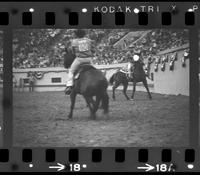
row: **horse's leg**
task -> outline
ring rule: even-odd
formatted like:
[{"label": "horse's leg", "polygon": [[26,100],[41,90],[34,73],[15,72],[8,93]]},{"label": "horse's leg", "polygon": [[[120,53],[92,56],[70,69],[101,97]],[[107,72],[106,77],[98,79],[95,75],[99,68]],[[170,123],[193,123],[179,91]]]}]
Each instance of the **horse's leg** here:
[{"label": "horse's leg", "polygon": [[115,99],[115,88],[116,90],[115,85],[113,85],[112,90],[113,94],[112,92],[112,97],[114,101]]},{"label": "horse's leg", "polygon": [[87,105],[88,108],[89,106],[89,109],[92,109],[91,99],[90,101],[89,97],[84,97],[86,101]]},{"label": "horse's leg", "polygon": [[96,102],[95,98],[94,100],[93,97],[89,97],[90,104],[92,104],[92,105],[93,112],[95,107]]},{"label": "horse's leg", "polygon": [[119,85],[119,84],[115,82],[115,83],[112,88],[113,94],[112,98],[113,96],[113,100],[115,100],[115,90]]},{"label": "horse's leg", "polygon": [[[87,98],[89,99],[89,103],[91,103],[94,107],[94,102],[93,104],[94,100],[93,97],[91,101],[91,98]],[[86,99],[86,107],[89,107],[89,105]],[[92,106],[91,105],[91,107],[92,107]]]},{"label": "horse's leg", "polygon": [[126,90],[127,92],[128,83],[129,82],[123,84],[123,92],[127,100],[129,100],[129,97],[127,95]]},{"label": "horse's leg", "polygon": [[106,115],[108,118],[109,106],[109,97],[107,93],[107,91],[105,91],[102,95],[101,102],[102,100],[102,106],[104,110],[104,113],[103,111],[104,115]]},{"label": "horse's leg", "polygon": [[97,110],[98,110],[101,99],[101,96],[97,95],[96,98],[96,100],[94,108],[94,112],[95,114]]},{"label": "horse's leg", "polygon": [[[86,107],[90,107],[89,106],[86,100]],[[92,102],[91,99],[90,102]],[[93,101],[94,101],[94,100],[93,99]]]},{"label": "horse's leg", "polygon": [[91,107],[89,102],[87,101],[85,97],[84,98],[86,102],[86,108],[87,106],[90,110],[90,106]]},{"label": "horse's leg", "polygon": [[133,82],[133,89],[131,99],[132,101],[134,99],[134,95],[136,88],[136,83],[138,82],[134,81]]},{"label": "horse's leg", "polygon": [[145,79],[144,81],[143,79],[143,84],[146,89],[150,100],[152,99],[151,94],[149,90],[146,78]]},{"label": "horse's leg", "polygon": [[102,103],[100,99],[99,105],[100,103],[99,109],[103,109]]},{"label": "horse's leg", "polygon": [[107,115],[109,111],[109,97],[107,91],[105,90],[106,91],[102,93],[101,96],[102,108],[103,106],[104,112],[103,110],[104,115]]},{"label": "horse's leg", "polygon": [[91,114],[91,118],[96,119],[96,112],[98,109],[101,98],[100,97],[96,97],[96,100],[94,100],[91,96],[91,99],[90,100],[93,105],[93,106]]},{"label": "horse's leg", "polygon": [[71,119],[73,115],[73,111],[75,103],[76,97],[77,94],[73,91],[72,92],[70,95],[71,102],[70,111],[70,112],[68,116],[68,118],[70,118]]},{"label": "horse's leg", "polygon": [[96,118],[94,110],[95,103],[93,99],[91,98],[93,97],[85,97],[87,96],[84,97],[87,103],[90,110],[90,117],[94,119]]}]

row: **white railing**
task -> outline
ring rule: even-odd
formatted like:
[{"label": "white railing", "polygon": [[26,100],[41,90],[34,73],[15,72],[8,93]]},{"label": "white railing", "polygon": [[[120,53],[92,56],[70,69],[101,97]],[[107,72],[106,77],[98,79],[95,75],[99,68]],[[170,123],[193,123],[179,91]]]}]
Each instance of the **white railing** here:
[{"label": "white railing", "polygon": [[132,31],[130,32],[124,36],[112,46],[114,47],[118,47],[116,46],[121,45],[124,40],[128,40],[129,39],[133,36],[136,36],[140,34],[141,33],[148,32],[146,31]]},{"label": "white railing", "polygon": [[[49,67],[47,68],[33,68],[17,69],[13,69],[13,73],[26,73],[31,71],[32,72],[64,72],[68,70],[62,67]],[[121,68],[127,65],[127,63],[119,63],[119,64],[103,65],[93,65],[95,68],[100,69],[105,69],[103,70],[112,69],[116,69]]]}]

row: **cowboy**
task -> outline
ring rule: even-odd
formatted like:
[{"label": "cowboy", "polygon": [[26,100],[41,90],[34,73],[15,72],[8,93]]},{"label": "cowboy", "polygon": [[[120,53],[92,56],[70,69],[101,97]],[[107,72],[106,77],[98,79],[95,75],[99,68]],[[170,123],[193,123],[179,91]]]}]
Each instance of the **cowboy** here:
[{"label": "cowboy", "polygon": [[131,78],[129,79],[133,78],[132,73],[133,60],[139,60],[139,56],[137,55],[131,56],[131,55],[129,52],[127,55],[127,59],[128,63],[123,67],[122,68],[117,70],[118,71],[120,71],[124,73],[129,77],[127,78]]},{"label": "cowboy", "polygon": [[73,85],[74,85],[74,73],[79,69],[80,65],[85,64],[91,64],[92,58],[92,40],[86,37],[86,33],[85,30],[81,29],[79,29],[75,31],[75,39],[72,39],[71,41],[71,45],[72,51],[75,55],[76,57],[71,65],[69,69],[68,76],[68,78],[66,86],[67,86],[65,90],[65,94],[69,95],[71,93]]},{"label": "cowboy", "polygon": [[34,91],[35,77],[33,72],[29,72],[29,92],[33,92]]},{"label": "cowboy", "polygon": [[140,60],[140,59],[139,55],[137,55],[135,54],[132,58],[130,62],[129,62],[127,66],[128,70],[128,74],[130,78],[134,78],[132,76],[132,68],[134,60],[135,62]]},{"label": "cowboy", "polygon": [[132,78],[132,62],[133,56],[132,58],[131,53],[128,53],[127,58],[128,56],[128,63],[126,69],[127,67],[128,73],[128,77],[131,78]]}]

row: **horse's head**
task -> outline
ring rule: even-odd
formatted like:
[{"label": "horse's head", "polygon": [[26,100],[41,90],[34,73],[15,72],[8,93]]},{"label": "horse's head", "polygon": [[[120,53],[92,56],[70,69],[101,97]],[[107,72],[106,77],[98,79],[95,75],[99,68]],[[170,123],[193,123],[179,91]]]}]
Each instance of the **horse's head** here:
[{"label": "horse's head", "polygon": [[67,49],[66,47],[64,57],[64,66],[65,68],[69,68],[73,62],[76,56],[74,55],[71,49]]}]

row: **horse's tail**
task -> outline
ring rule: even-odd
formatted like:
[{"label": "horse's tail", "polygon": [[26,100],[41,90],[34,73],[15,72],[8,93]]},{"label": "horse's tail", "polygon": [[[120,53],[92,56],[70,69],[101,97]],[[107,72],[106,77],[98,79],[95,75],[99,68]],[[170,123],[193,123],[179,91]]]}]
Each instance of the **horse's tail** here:
[{"label": "horse's tail", "polygon": [[101,99],[101,103],[103,104],[101,104],[103,109],[104,109],[104,114],[107,114],[109,111],[109,97],[107,93],[107,91],[105,91],[100,95],[102,95]]},{"label": "horse's tail", "polygon": [[114,84],[115,78],[116,73],[114,73],[111,77],[109,81],[112,86],[113,82]]}]

